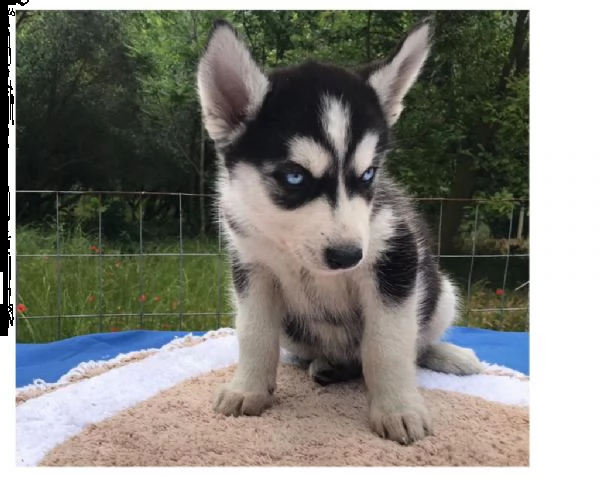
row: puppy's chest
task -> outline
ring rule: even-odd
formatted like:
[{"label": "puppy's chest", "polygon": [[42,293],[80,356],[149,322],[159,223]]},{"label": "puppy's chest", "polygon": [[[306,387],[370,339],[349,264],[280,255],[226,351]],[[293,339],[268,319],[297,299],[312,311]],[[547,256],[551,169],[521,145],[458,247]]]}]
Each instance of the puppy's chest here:
[{"label": "puppy's chest", "polygon": [[288,269],[278,272],[282,291],[288,313],[306,316],[319,316],[324,315],[343,316],[359,309],[357,287],[350,276],[313,276],[306,270],[302,268],[297,270]]},{"label": "puppy's chest", "polygon": [[343,361],[356,357],[363,329],[364,321],[356,285],[349,276],[317,277],[311,276],[304,270],[297,275],[288,275],[280,279],[287,312],[283,320],[283,330],[288,339],[297,344],[308,346],[331,360]]}]

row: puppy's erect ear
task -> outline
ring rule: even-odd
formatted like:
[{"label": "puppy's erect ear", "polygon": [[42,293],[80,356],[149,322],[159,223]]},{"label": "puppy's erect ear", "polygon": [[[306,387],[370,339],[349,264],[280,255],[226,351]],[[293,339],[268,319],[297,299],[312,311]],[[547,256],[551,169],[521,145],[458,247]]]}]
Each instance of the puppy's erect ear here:
[{"label": "puppy's erect ear", "polygon": [[218,146],[226,146],[243,130],[243,125],[255,115],[263,101],[269,87],[268,80],[253,59],[247,47],[230,24],[222,20],[218,20],[214,24],[209,36],[208,42],[199,63],[197,76],[198,88],[204,123],[210,136]]},{"label": "puppy's erect ear", "polygon": [[391,57],[377,64],[365,67],[358,72],[376,92],[385,115],[389,126],[393,125],[398,119],[403,108],[403,98],[415,82],[428,55],[430,47],[432,27],[429,18],[413,27]]}]

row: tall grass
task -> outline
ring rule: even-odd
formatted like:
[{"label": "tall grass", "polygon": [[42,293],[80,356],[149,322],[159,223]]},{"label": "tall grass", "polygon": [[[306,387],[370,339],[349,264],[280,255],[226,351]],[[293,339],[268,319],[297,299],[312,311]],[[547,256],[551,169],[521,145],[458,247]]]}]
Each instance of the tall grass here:
[{"label": "tall grass", "polygon": [[[61,233],[60,254],[86,255],[54,257],[57,252],[55,233],[24,227],[17,230],[17,289],[19,306],[17,336],[19,342],[45,342],[84,334],[138,329],[161,330],[204,331],[224,326],[232,326],[232,308],[228,290],[229,272],[226,254],[218,255],[218,244],[213,240],[184,240],[182,250],[185,254],[198,253],[204,256],[179,256],[180,248],[178,239],[165,239],[159,243],[143,244],[144,257],[139,257],[139,244],[97,244],[96,239],[77,230]],[[527,290],[497,292],[497,287],[484,279],[472,285],[464,313],[458,324],[501,330],[528,330],[527,311],[512,311],[472,312],[476,308],[528,307]],[[467,299],[466,281],[458,274],[463,290],[463,296]],[[153,253],[174,253],[174,256],[152,256]],[[69,318],[69,315],[93,315],[85,318]],[[109,256],[118,253],[126,256],[116,257]],[[41,319],[31,318],[37,316],[50,317]]]},{"label": "tall grass", "polygon": [[[21,342],[44,342],[88,333],[137,329],[198,331],[231,325],[231,317],[225,314],[231,311],[228,287],[229,276],[226,255],[218,255],[218,244],[208,241],[184,241],[183,253],[200,253],[204,256],[152,256],[153,253],[179,253],[179,242],[170,240],[164,244],[147,244],[143,246],[145,257],[134,256],[136,246],[127,247],[105,244],[101,248],[78,230],[61,239],[61,254],[85,254],[85,257],[56,257],[55,237],[51,234],[31,229],[19,229],[17,233],[17,282],[18,300],[25,311],[19,314],[17,340]],[[68,318],[69,315],[96,315],[88,318]],[[127,256],[111,257],[114,253],[125,253]],[[26,254],[42,255],[34,257],[22,257]],[[36,316],[53,317],[40,319],[30,318]]]}]

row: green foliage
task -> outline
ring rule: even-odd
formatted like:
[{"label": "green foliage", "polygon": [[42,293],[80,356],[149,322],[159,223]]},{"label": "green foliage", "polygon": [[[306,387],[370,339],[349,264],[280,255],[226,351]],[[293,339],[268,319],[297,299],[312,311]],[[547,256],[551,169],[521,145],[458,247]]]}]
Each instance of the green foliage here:
[{"label": "green foliage", "polygon": [[[215,172],[215,156],[210,143],[203,135],[196,92],[195,66],[213,20],[217,18],[228,18],[247,39],[254,56],[268,69],[310,58],[353,66],[388,55],[408,28],[428,12],[360,11],[171,11],[113,12],[44,11],[31,13],[21,24],[17,33],[18,131],[18,189],[78,188],[175,191],[210,193]],[[512,47],[517,34],[517,12],[435,12],[435,44],[420,80],[407,97],[405,112],[394,130],[394,140],[389,156],[389,168],[413,193],[423,196],[458,196],[453,186],[460,173],[459,164],[467,162],[473,179],[465,188],[469,196],[479,192],[489,196],[506,188],[517,198],[528,196],[528,44],[515,52]],[[203,204],[194,208],[195,215],[207,215],[209,205]]]},{"label": "green foliage", "polygon": [[[475,197],[479,202],[465,206],[465,218],[461,223],[460,232],[464,235],[471,235],[477,224],[477,238],[486,238],[492,236],[492,226],[498,223],[510,225],[511,217],[513,220],[520,207],[520,203],[515,199],[513,194],[506,188],[503,189],[492,194],[493,195],[477,194]],[[500,231],[501,238],[508,238],[508,232],[505,228],[504,231]],[[513,231],[511,236],[515,236]]]}]

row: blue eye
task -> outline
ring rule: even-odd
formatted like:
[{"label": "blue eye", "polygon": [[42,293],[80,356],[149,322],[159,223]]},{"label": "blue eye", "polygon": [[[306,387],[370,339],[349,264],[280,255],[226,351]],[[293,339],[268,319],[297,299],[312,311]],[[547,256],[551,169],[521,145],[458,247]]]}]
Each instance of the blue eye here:
[{"label": "blue eye", "polygon": [[373,180],[375,173],[375,169],[374,167],[370,167],[362,174],[360,178],[363,183],[369,183]]},{"label": "blue eye", "polygon": [[301,185],[304,181],[304,175],[301,173],[296,172],[294,173],[290,173],[285,176],[285,179],[288,184],[295,186]]}]

